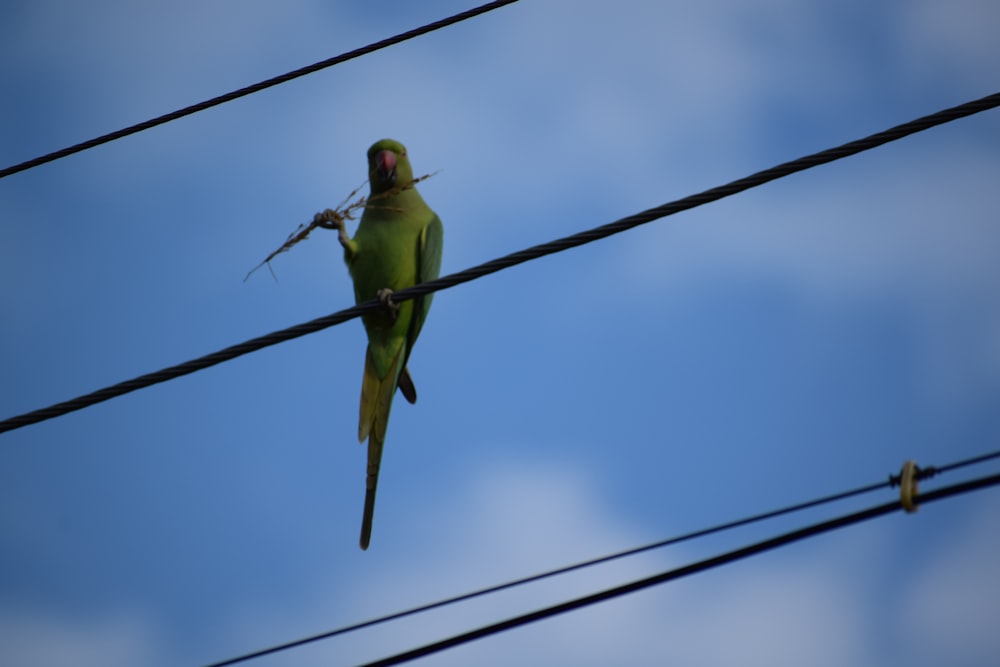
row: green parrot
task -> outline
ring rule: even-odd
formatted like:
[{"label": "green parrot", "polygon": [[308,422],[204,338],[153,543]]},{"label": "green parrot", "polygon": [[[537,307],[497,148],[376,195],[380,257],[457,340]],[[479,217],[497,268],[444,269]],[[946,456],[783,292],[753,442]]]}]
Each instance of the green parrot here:
[{"label": "green parrot", "polygon": [[372,145],[367,154],[370,188],[370,195],[353,239],[348,237],[341,217],[334,222],[353,283],[357,304],[378,297],[388,308],[363,315],[368,341],[360,401],[359,442],[369,441],[365,500],[360,539],[360,547],[367,550],[370,540],[376,491],[387,425],[393,398],[397,387],[409,403],[416,402],[416,390],[407,368],[407,362],[424,323],[432,301],[432,294],[395,304],[391,299],[391,292],[438,278],[443,244],[443,227],[441,221],[416,190],[406,148],[396,140],[384,139]]}]

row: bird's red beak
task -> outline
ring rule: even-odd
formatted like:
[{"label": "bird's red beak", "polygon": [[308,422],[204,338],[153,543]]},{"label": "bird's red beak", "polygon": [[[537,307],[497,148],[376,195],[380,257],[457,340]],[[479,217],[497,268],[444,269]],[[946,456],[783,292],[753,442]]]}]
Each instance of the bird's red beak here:
[{"label": "bird's red beak", "polygon": [[396,154],[389,150],[382,150],[376,156],[375,161],[376,169],[383,181],[390,185],[394,184],[396,177],[396,172],[397,158]]}]

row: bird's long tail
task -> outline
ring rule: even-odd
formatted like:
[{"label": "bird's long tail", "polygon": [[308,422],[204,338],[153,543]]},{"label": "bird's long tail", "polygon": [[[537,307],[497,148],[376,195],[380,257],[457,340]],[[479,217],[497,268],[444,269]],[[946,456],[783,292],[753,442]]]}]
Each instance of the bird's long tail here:
[{"label": "bird's long tail", "polygon": [[366,490],[360,540],[360,545],[363,550],[368,548],[370,541],[376,492],[386,430],[393,397],[400,377],[402,360],[405,356],[401,347],[393,361],[385,377],[379,379],[370,349],[366,352],[366,360],[362,385],[359,427],[359,442],[368,439],[368,460],[366,478]]},{"label": "bird's long tail", "polygon": [[364,506],[360,538],[360,546],[362,550],[366,550],[370,543],[375,501],[381,456],[384,442],[377,439],[376,435],[372,433],[368,442],[368,460]]}]

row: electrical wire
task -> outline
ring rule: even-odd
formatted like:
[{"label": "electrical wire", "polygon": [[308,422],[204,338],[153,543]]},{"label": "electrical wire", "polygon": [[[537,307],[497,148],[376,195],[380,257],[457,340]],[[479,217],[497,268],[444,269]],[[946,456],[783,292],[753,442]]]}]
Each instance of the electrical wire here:
[{"label": "electrical wire", "polygon": [[[525,249],[456,273],[395,292],[392,299],[397,303],[474,280],[524,262],[573,248],[623,232],[658,219],[730,196],[792,174],[868,150],[944,123],[1000,106],[1000,92],[934,113],[845,144],[774,166],[742,178],[583,232]],[[199,371],[254,351],[328,328],[384,306],[377,300],[372,300],[310,321],[249,340],[183,363],[137,377],[51,406],[8,418],[0,422],[1,433],[60,416],[133,391]]]},{"label": "electrical wire", "polygon": [[354,624],[245,654],[219,662],[212,663],[204,667],[224,667],[278,652],[428,611],[570,572],[716,533],[857,495],[889,487],[891,482],[881,482],[849,491],[714,526],[623,551],[507,582]]},{"label": "electrical wire", "polygon": [[368,45],[260,82],[160,116],[74,145],[0,170],[1,178],[131,135],[277,85],[376,51],[499,8],[518,0],[497,0]]},{"label": "electrical wire", "polygon": [[[802,528],[713,557],[655,575],[498,622],[365,664],[359,667],[388,667],[423,657],[479,639],[558,615],[592,605],[727,564],[811,537],[872,519],[901,509],[900,502],[891,502]],[[919,500],[922,505],[939,500],[1000,484],[1000,473],[921,494]]]},{"label": "electrical wire", "polygon": [[[203,667],[226,667],[250,660],[403,618],[567,573],[710,535],[857,496],[898,485],[897,476],[890,475],[889,481],[876,483],[736,520],[611,554],[495,585],[379,617],[254,651],[221,661],[208,664]],[[1000,449],[990,453],[937,467],[922,468],[922,479],[965,466],[981,463],[1000,457]]]},{"label": "electrical wire", "polygon": [[1000,450],[973,457],[934,468],[928,468],[936,473],[942,473],[977,464],[1000,458]]}]

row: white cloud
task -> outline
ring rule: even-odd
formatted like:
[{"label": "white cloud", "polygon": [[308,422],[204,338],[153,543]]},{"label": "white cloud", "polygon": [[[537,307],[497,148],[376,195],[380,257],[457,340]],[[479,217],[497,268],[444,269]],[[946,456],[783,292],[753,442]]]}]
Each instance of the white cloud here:
[{"label": "white cloud", "polygon": [[[896,164],[893,169],[877,170],[857,157],[856,174],[839,174],[831,185],[821,180],[822,173],[805,183],[781,182],[654,224],[656,239],[634,237],[622,251],[621,270],[634,273],[636,283],[658,290],[674,289],[697,276],[742,273],[778,277],[820,295],[842,293],[904,292],[930,299],[970,287],[996,291],[998,232],[986,212],[993,209],[994,189],[989,185],[1000,170],[1000,162],[977,151],[930,147],[925,154],[926,164]],[[948,170],[937,167],[941,163],[952,165]]]},{"label": "white cloud", "polygon": [[[984,664],[998,649],[993,620],[1000,614],[994,553],[1000,544],[993,503],[970,518],[958,538],[936,545],[927,542],[927,560],[903,585],[912,594],[901,603],[902,613],[883,618],[878,626],[870,588],[908,547],[886,539],[881,529],[859,534],[849,529],[826,537],[821,549],[798,545],[794,556],[773,552],[484,639],[435,656],[435,665],[497,665],[545,663],[584,665],[630,664],[865,665],[883,664],[886,650],[908,664]],[[220,634],[239,652],[329,628],[330,618],[362,619],[439,597],[442,590],[460,591],[637,543],[639,531],[631,519],[613,512],[578,469],[551,466],[529,469],[500,463],[470,479],[469,501],[459,512],[466,527],[462,537],[435,543],[388,569],[375,568],[376,580],[355,582],[354,589],[319,587],[313,603],[284,609],[262,608],[229,615],[234,625]],[[348,664],[394,653],[474,627],[645,576],[695,559],[696,548],[680,547],[489,598],[264,658],[260,664]],[[136,614],[122,614],[85,619],[7,609],[0,610],[0,644],[4,661],[24,667],[103,667],[168,664],[152,626]],[[450,553],[447,570],[438,565],[441,550]]]},{"label": "white cloud", "polygon": [[[956,535],[949,535],[937,545],[934,553],[913,578],[913,585],[908,588],[909,595],[901,600],[898,617],[899,634],[912,644],[915,655],[906,664],[992,664],[1000,652],[1000,636],[997,632],[997,621],[1000,617],[1000,569],[996,555],[1000,550],[1000,532],[997,520],[1000,504],[996,500],[996,490],[989,490],[981,493],[986,502],[976,506],[972,514],[966,517]],[[935,538],[929,533],[923,540],[924,548]]]},{"label": "white cloud", "polygon": [[166,664],[155,636],[149,623],[139,615],[130,613],[86,617],[34,612],[7,607],[0,609],[0,657],[4,664],[21,667],[134,667],[138,665],[150,665]]},{"label": "white cloud", "polygon": [[[881,155],[858,156],[854,163],[806,178],[797,176],[654,224],[651,230],[629,235],[617,248],[607,275],[620,276],[622,294],[643,302],[653,297],[695,298],[703,287],[758,281],[762,285],[778,285],[811,312],[831,308],[841,313],[883,302],[910,318],[915,384],[931,404],[959,405],[1000,379],[1000,359],[995,334],[1000,318],[1000,234],[990,213],[999,204],[993,183],[1000,172],[1000,160],[960,140],[953,145],[930,141],[919,147],[888,146]],[[893,150],[919,156],[917,161],[887,155]]]},{"label": "white cloud", "polygon": [[[996,40],[996,29],[1000,22],[1000,6],[992,0],[960,0],[944,3],[933,0],[918,0],[901,4],[903,11],[899,22],[911,75],[916,80],[926,80],[929,74],[972,82],[995,77],[995,63],[1000,56],[1000,40]],[[984,89],[983,94],[995,91]]]},{"label": "white cloud", "polygon": [[[505,665],[543,663],[585,665],[630,664],[879,665],[887,645],[907,657],[909,648],[872,630],[875,620],[870,588],[892,564],[893,551],[900,548],[877,530],[859,533],[848,530],[824,537],[821,549],[798,545],[794,557],[774,552],[500,634],[434,656],[435,665]],[[358,591],[350,595],[341,587],[329,596],[341,610],[350,598],[364,599],[356,616],[362,618],[441,597],[441,590],[461,591],[638,543],[638,531],[631,520],[612,511],[579,471],[562,467],[527,468],[501,465],[473,476],[467,502],[460,510],[464,538],[428,542],[428,551],[410,554],[393,569],[379,569],[377,580],[357,582]],[[320,644],[289,664],[321,664],[332,659],[338,664],[382,657],[482,625],[658,572],[695,559],[696,549],[681,547],[499,595]],[[974,535],[969,542],[947,547],[962,563],[934,563],[927,572],[947,579],[920,589],[922,594],[959,601],[966,592],[991,574],[990,550]],[[918,626],[934,625],[941,614],[958,614],[946,626],[959,624],[974,614],[972,625],[982,630],[988,626],[996,605],[988,600],[973,604],[935,605],[940,614],[916,620]],[[957,587],[948,575],[969,564],[967,553],[980,553]],[[951,635],[939,622],[934,633],[956,643],[970,633]],[[447,569],[439,566],[441,552],[449,553]],[[981,643],[986,633],[978,632],[972,638]],[[419,516],[428,508],[413,508]]]}]

